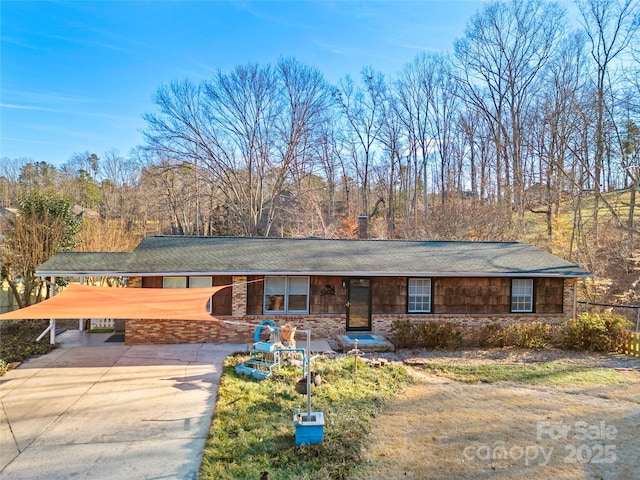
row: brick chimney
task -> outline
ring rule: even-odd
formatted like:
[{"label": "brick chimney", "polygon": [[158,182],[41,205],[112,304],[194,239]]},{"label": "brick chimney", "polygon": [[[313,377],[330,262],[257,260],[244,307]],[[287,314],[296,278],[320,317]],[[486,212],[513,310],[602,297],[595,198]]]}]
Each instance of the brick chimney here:
[{"label": "brick chimney", "polygon": [[365,215],[361,215],[363,216],[358,216],[357,223],[358,235],[358,239],[368,239],[369,237],[368,229],[369,223],[369,217]]}]

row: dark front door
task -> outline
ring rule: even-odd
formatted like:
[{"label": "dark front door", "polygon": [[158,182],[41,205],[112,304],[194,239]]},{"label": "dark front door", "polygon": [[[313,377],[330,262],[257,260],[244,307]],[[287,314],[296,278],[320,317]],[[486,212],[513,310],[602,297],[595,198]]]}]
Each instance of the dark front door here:
[{"label": "dark front door", "polygon": [[367,331],[371,330],[371,280],[368,278],[350,278],[349,283],[347,307],[347,330],[363,330]]}]

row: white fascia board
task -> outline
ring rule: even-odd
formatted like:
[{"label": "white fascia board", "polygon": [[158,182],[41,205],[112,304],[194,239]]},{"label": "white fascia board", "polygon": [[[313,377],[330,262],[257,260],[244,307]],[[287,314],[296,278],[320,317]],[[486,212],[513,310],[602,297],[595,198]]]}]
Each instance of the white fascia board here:
[{"label": "white fascia board", "polygon": [[83,270],[73,271],[44,271],[36,270],[35,275],[43,277],[54,276],[58,277],[75,276],[132,276],[132,272],[122,271],[87,271]]},{"label": "white fascia board", "polygon": [[[239,276],[265,275],[272,276],[339,276],[362,277],[484,277],[507,277],[538,278],[585,278],[592,277],[592,274],[576,274],[572,275],[553,273],[511,272],[392,272],[370,271],[301,271],[197,271],[193,272],[181,271],[167,271],[163,272],[143,272],[101,273],[105,275],[140,276],[213,276],[220,275]],[[88,273],[95,275],[100,273]]]}]

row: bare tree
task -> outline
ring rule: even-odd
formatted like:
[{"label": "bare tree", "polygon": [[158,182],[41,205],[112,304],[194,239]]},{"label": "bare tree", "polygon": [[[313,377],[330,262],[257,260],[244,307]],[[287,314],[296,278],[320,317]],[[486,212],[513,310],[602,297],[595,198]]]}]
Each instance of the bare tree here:
[{"label": "bare tree", "polygon": [[400,108],[399,101],[393,90],[389,89],[389,92],[383,104],[382,123],[382,127],[380,133],[380,141],[388,159],[388,164],[381,165],[381,173],[380,175],[381,183],[386,184],[387,191],[385,196],[386,210],[386,238],[395,238],[396,234],[395,222],[396,210],[396,187],[399,177],[398,173],[400,169],[403,149],[404,149],[403,126],[398,112]]},{"label": "bare tree", "polygon": [[195,193],[193,169],[192,164],[187,162],[178,163],[165,160],[161,160],[142,170],[142,183],[144,190],[148,189],[155,194],[156,204],[165,206],[154,212],[161,221],[166,220],[169,224],[170,234],[185,235],[195,234],[195,227],[196,223],[194,218],[193,197]]},{"label": "bare tree", "polygon": [[452,73],[448,58],[444,56],[436,56],[434,66],[434,87],[428,103],[431,113],[428,117],[435,144],[435,155],[439,160],[441,201],[444,205],[447,191],[457,182],[448,179],[452,173],[450,169],[454,150],[454,140],[456,125],[458,94],[457,90],[458,86]]},{"label": "bare tree", "polygon": [[495,145],[498,196],[504,198],[509,205],[514,201],[519,213],[524,211],[523,195],[525,187],[523,125],[525,114],[535,95],[543,70],[556,46],[564,27],[564,14],[557,4],[544,2],[540,0],[509,1],[489,3],[483,10],[471,18],[465,32],[465,37],[455,42],[455,51],[458,62],[459,80],[465,100],[472,103],[486,116],[493,131],[493,141]]},{"label": "bare tree", "polygon": [[533,189],[532,194],[526,198],[528,208],[535,213],[544,213],[547,229],[547,247],[551,249],[553,234],[553,219],[557,215],[564,186],[572,184],[574,193],[576,186],[581,191],[582,187],[579,183],[581,167],[573,160],[571,145],[580,135],[580,119],[585,109],[583,100],[585,91],[585,48],[584,36],[578,31],[564,38],[549,65],[548,72],[535,108],[531,113],[531,120],[529,124],[530,146],[538,160],[537,175],[538,189]]},{"label": "bare tree", "polygon": [[100,213],[104,219],[114,220],[119,219],[124,230],[131,230],[137,222],[141,221],[139,200],[140,196],[139,188],[141,168],[134,159],[123,157],[117,149],[106,152],[100,166],[100,176],[102,180],[100,187],[101,197]]},{"label": "bare tree", "polygon": [[383,74],[374,71],[372,67],[366,67],[361,71],[362,87],[357,87],[349,76],[341,81],[338,88],[335,92],[335,99],[347,123],[351,136],[352,160],[354,161],[355,169],[361,183],[362,207],[362,213],[370,216],[370,171],[373,165],[375,154],[374,147],[379,138],[380,131],[382,127],[383,104],[385,100],[386,86]]},{"label": "bare tree", "polygon": [[[422,184],[423,204],[423,223],[426,230],[428,219],[427,162],[432,148],[433,138],[430,128],[429,111],[429,104],[434,93],[435,84],[436,57],[422,53],[416,56],[413,62],[406,65],[401,74],[396,86],[399,107],[396,110],[406,130],[408,149],[405,166],[401,170],[401,175],[404,179],[401,184],[405,193],[405,223],[412,223],[417,227],[418,203],[420,194],[418,185]],[[413,222],[408,221],[412,216]]]},{"label": "bare tree", "polygon": [[593,213],[594,229],[594,238],[598,244],[598,218],[600,203],[603,199],[602,194],[604,160],[606,147],[605,142],[605,124],[607,112],[606,98],[610,80],[610,72],[613,62],[627,47],[640,27],[640,12],[638,0],[577,0],[577,4],[580,10],[583,28],[589,39],[591,47],[591,57],[595,66],[595,128],[594,137],[595,149],[593,161],[593,169],[590,173],[594,186],[596,196]]},{"label": "bare tree", "polygon": [[470,183],[472,197],[484,201],[492,197],[491,185],[494,185],[492,172],[495,165],[495,156],[492,149],[491,131],[486,118],[474,105],[467,104],[459,114],[458,121],[459,128],[462,132],[462,136],[468,167],[468,175]]},{"label": "bare tree", "polygon": [[309,137],[317,132],[316,123],[322,119],[329,104],[329,89],[320,72],[290,59],[282,59],[275,68],[253,64],[237,67],[230,73],[218,72],[213,79],[197,87],[187,80],[161,88],[156,95],[155,101],[161,113],[144,115],[149,125],[145,135],[148,145],[167,159],[173,161],[190,161],[205,170],[211,183],[219,186],[227,208],[242,224],[243,234],[252,236],[261,235],[268,236],[281,205],[282,195],[293,175],[299,175],[298,162],[305,154],[311,142]]},{"label": "bare tree", "polygon": [[636,38],[636,42],[632,50],[632,62],[627,75],[629,87],[628,100],[628,111],[633,113],[634,121],[627,117],[627,132],[623,141],[622,152],[623,152],[622,163],[626,178],[629,180],[629,187],[631,192],[629,210],[627,224],[632,231],[630,233],[630,250],[632,251],[635,244],[633,231],[636,227],[634,222],[636,202],[640,185],[640,42]]},{"label": "bare tree", "polygon": [[12,159],[7,157],[0,158],[0,206],[5,207],[10,207],[15,206],[18,198],[18,185],[21,173],[26,165],[33,162],[32,160],[25,158]]}]

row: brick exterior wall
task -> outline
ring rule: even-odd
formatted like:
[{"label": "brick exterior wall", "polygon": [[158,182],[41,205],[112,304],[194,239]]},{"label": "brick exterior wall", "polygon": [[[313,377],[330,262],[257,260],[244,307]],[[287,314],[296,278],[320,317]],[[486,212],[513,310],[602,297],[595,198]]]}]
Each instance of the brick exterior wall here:
[{"label": "brick exterior wall", "polygon": [[232,282],[232,317],[236,318],[245,316],[247,311],[247,276],[234,276]]},{"label": "brick exterior wall", "polygon": [[[131,345],[136,344],[199,343],[252,343],[255,329],[263,319],[273,319],[278,325],[291,324],[297,326],[299,330],[311,329],[312,338],[332,338],[345,333],[346,315],[311,315],[303,317],[281,315],[273,316],[264,316],[231,317],[219,317],[219,321],[203,322],[192,321],[144,320],[126,320],[126,343]],[[526,322],[539,321],[558,326],[568,318],[562,314],[522,314],[462,315],[451,314],[419,316],[406,314],[405,315],[373,314],[372,319],[372,333],[387,335],[391,332],[391,325],[394,320],[405,320],[430,322],[443,321],[457,323],[464,331],[472,331],[488,324],[495,323],[505,326],[514,322]]]},{"label": "brick exterior wall", "polygon": [[[233,315],[217,316],[218,321],[126,320],[126,344],[204,343],[252,343],[255,329],[263,319],[271,319],[281,326],[287,323],[297,326],[299,330],[311,329],[312,338],[330,338],[346,332],[346,315],[337,313],[298,315],[247,315],[247,290],[246,277],[236,276],[233,280]],[[440,321],[455,322],[466,330],[477,329],[487,324],[496,323],[504,326],[514,322],[525,322],[540,321],[555,325],[561,324],[573,315],[574,303],[574,294],[577,282],[573,279],[565,279],[563,291],[563,311],[559,313],[541,313],[437,314],[372,313],[372,333],[389,334],[392,322],[396,320],[422,321],[429,322]],[[130,278],[127,286],[141,285],[141,281]],[[300,342],[303,337],[297,337]]]}]

